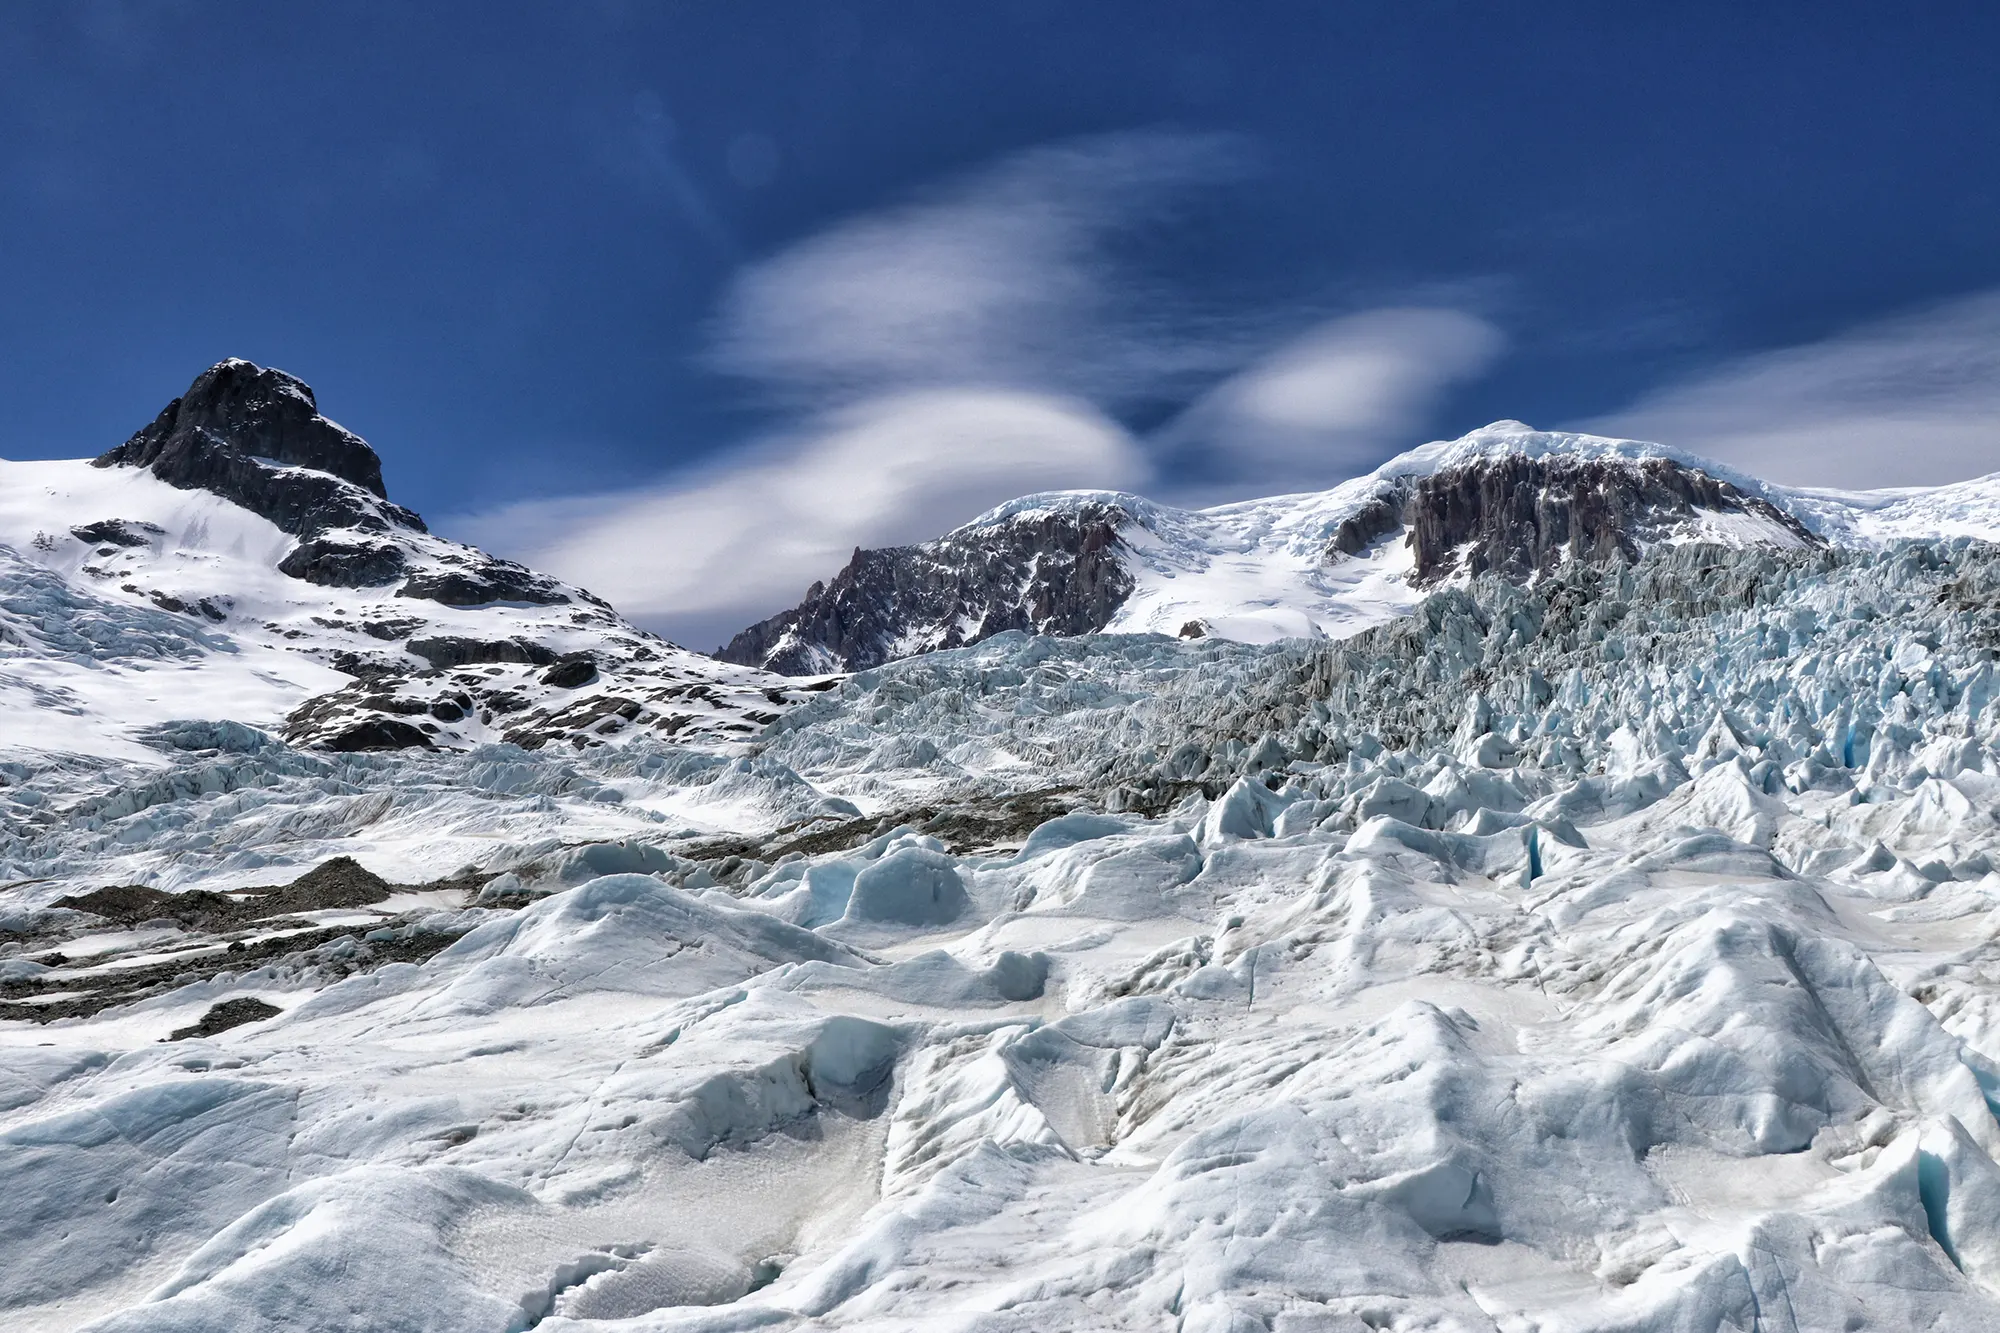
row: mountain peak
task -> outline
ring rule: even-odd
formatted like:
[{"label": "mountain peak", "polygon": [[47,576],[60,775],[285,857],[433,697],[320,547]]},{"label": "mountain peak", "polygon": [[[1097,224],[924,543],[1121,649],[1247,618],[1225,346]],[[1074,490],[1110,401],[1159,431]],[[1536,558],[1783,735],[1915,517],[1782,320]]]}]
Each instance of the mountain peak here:
[{"label": "mountain peak", "polygon": [[145,465],[169,481],[168,471],[184,470],[196,454],[216,450],[288,466],[309,468],[336,476],[386,498],[379,455],[365,440],[319,414],[312,387],[291,374],[237,357],[220,361],[199,375],[184,394],[170,402],[153,422],[98,460],[103,465]]},{"label": "mountain peak", "polygon": [[1595,435],[1581,432],[1540,430],[1518,420],[1503,418],[1453,439],[1433,441],[1391,458],[1372,473],[1375,478],[1399,478],[1429,475],[1482,461],[1506,457],[1543,458],[1569,458],[1585,461],[1640,463],[1661,460],[1723,480],[1753,494],[1762,494],[1765,488],[1761,480],[1695,453],[1655,442]]},{"label": "mountain peak", "polygon": [[[386,497],[379,455],[364,439],[320,414],[312,388],[294,375],[233,357],[206,369],[146,427],[93,461],[98,467],[141,466],[175,488],[209,490],[254,511],[294,535],[348,523]],[[421,528],[414,514],[396,509],[395,520]],[[322,476],[301,476],[289,470],[302,469]]]}]

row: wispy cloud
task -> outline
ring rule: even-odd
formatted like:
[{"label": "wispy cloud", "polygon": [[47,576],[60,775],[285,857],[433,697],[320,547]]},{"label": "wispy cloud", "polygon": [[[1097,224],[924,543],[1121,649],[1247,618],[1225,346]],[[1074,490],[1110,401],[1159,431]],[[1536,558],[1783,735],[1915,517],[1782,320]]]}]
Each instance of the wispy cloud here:
[{"label": "wispy cloud", "polygon": [[1159,436],[1159,447],[1180,456],[1196,490],[1211,494],[1245,495],[1277,485],[1294,491],[1329,485],[1373,464],[1420,426],[1425,413],[1449,386],[1483,372],[1505,343],[1498,329],[1474,315],[1447,309],[1393,307],[1324,321],[1220,383]]},{"label": "wispy cloud", "polygon": [[1240,170],[1246,147],[1224,136],[1147,133],[1104,136],[1031,150],[942,185],[907,203],[847,221],[747,270],[729,291],[719,316],[713,364],[779,397],[814,403],[923,386],[981,384],[1059,391],[1110,403],[1188,371],[1214,373],[1237,351],[1228,338],[1180,313],[1122,259],[1123,243],[1137,229],[1156,224],[1189,187],[1219,181]]},{"label": "wispy cloud", "polygon": [[1986,474],[2000,467],[2000,292],[1988,292],[1858,327],[1814,343],[1751,355],[1644,395],[1627,408],[1583,424],[1583,429],[1675,444],[1781,483],[1857,488],[1935,484]]}]

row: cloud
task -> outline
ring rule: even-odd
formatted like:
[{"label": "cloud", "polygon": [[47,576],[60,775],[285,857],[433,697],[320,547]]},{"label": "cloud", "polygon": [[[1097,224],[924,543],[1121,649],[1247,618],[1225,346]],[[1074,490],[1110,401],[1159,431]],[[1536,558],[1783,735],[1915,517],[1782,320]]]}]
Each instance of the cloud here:
[{"label": "cloud", "polygon": [[1102,136],[1023,152],[903,204],[847,221],[745,271],[726,295],[718,321],[714,366],[755,383],[781,401],[821,401],[920,386],[977,384],[1039,388],[1110,402],[1190,371],[1211,373],[1237,351],[1154,298],[1158,294],[1123,261],[1121,241],[1135,229],[1156,222],[1178,192],[1240,171],[1242,145],[1224,137],[1149,133]]},{"label": "cloud", "polygon": [[1005,389],[925,389],[876,397],[831,413],[810,433],[766,444],[706,471],[633,492],[522,502],[452,524],[465,538],[507,553],[605,596],[634,620],[697,647],[715,646],[749,623],[796,602],[810,582],[832,576],[858,546],[892,545],[933,536],[1007,499],[1035,490],[1131,486],[1147,478],[1147,462],[1125,431],[1083,401]]},{"label": "cloud", "polygon": [[1241,146],[1221,137],[1155,133],[1105,136],[1023,152],[903,203],[841,223],[739,273],[716,320],[711,366],[750,383],[794,418],[790,427],[706,466],[634,491],[520,502],[451,524],[470,539],[592,589],[641,623],[704,647],[796,601],[810,582],[832,576],[856,548],[931,538],[997,503],[1034,490],[1139,486],[1152,476],[1144,452],[1102,407],[1195,371],[1212,375],[1242,354],[1165,313],[1113,252],[1130,229],[1157,220],[1176,191],[1232,172]]},{"label": "cloud", "polygon": [[1674,444],[1784,484],[1858,488],[1937,484],[1989,473],[2000,466],[2000,292],[1987,292],[1855,328],[1818,342],[1752,355],[1643,395],[1627,408],[1583,424],[1582,429]]},{"label": "cloud", "polygon": [[1159,436],[1160,448],[1181,458],[1201,479],[1197,485],[1241,492],[1275,484],[1298,490],[1331,484],[1374,463],[1390,448],[1404,444],[1445,389],[1482,372],[1501,351],[1505,339],[1495,327],[1476,316],[1450,309],[1390,308],[1364,312],[1320,323],[1216,386]]},{"label": "cloud", "polygon": [[[636,491],[519,503],[454,525],[471,539],[594,590],[640,623],[704,648],[795,602],[811,581],[832,577],[855,549],[932,538],[1002,501],[1039,490],[1151,486],[1165,461],[1198,454],[1210,478],[1301,487],[1333,480],[1402,443],[1436,393],[1492,357],[1499,335],[1475,318],[1439,309],[1383,310],[1323,323],[1295,308],[1238,314],[1202,310],[1153,280],[1141,258],[1185,191],[1241,173],[1245,145],[1228,137],[1152,133],[1103,136],[1025,151],[896,205],[847,220],[741,271],[720,304],[709,361],[791,420],[762,442]],[[1184,402],[1220,381],[1175,430],[1137,440],[1116,422],[1139,406]],[[1274,340],[1272,330],[1306,325],[1305,335]]]}]

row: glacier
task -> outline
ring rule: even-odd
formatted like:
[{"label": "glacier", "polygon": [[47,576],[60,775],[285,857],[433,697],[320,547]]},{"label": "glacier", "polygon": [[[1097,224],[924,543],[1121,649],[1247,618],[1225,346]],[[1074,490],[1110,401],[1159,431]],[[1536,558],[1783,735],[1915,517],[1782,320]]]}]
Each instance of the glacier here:
[{"label": "glacier", "polygon": [[[145,478],[47,474],[147,489],[74,518],[149,520],[165,532],[134,563],[247,562],[228,620],[170,610],[83,573],[73,544],[0,553],[0,1136],[0,1308],[23,1330],[1269,1330],[1789,1330],[2000,1327],[2000,557],[1982,483],[1898,496],[1792,492],[1734,480],[1816,540],[1700,528],[1618,558],[1412,583],[1379,543],[1350,562],[1380,589],[1317,638],[1275,614],[1330,615],[1250,557],[1259,541],[1321,551],[1349,501],[1256,502],[1204,519],[1200,570],[1243,566],[1148,623],[1064,638],[1019,631],[807,683],[657,653],[711,690],[722,727],[635,727],[529,749],[472,720],[429,747],[343,752],[282,728],[322,665],[261,624],[308,626],[324,592],[260,580],[283,551],[195,539]],[[1508,432],[1449,447],[1512,457]],[[1176,637],[1190,605],[1216,632]],[[498,608],[521,625],[568,609]]]}]

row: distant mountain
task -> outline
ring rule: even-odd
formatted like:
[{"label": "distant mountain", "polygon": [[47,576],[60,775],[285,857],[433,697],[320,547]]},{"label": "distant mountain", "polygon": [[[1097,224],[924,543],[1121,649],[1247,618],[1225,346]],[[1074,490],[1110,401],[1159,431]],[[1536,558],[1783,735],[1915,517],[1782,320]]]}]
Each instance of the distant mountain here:
[{"label": "distant mountain", "polygon": [[366,441],[321,415],[311,388],[286,373],[232,359],[206,370],[145,429],[93,461],[0,462],[0,697],[21,744],[62,751],[136,756],[146,727],[173,719],[226,718],[276,730],[295,743],[341,749],[465,747],[489,740],[595,746],[638,733],[721,740],[751,734],[804,694],[793,682],[719,663],[637,629],[589,592],[429,532],[419,515],[388,500],[379,457]]},{"label": "distant mountain", "polygon": [[800,605],[739,632],[717,657],[794,676],[865,668],[919,653],[970,644],[1012,628],[1036,633],[1145,632],[1263,642],[1283,637],[1344,637],[1400,614],[1441,583],[1491,571],[1517,582],[1529,582],[1570,562],[1634,561],[1658,546],[1694,543],[1785,549],[1829,544],[1869,546],[1905,537],[1969,535],[2000,539],[2000,475],[1938,489],[1868,493],[1813,491],[1774,486],[1699,457],[1644,442],[1535,430],[1510,420],[1406,453],[1334,489],[1187,511],[1121,492],[1047,492],[1011,502],[932,542],[860,551],[831,580],[813,585]]},{"label": "distant mountain", "polygon": [[1133,527],[1134,513],[1118,500],[1079,496],[1071,503],[1029,509],[970,525],[932,543],[880,550],[858,550],[830,583],[814,583],[800,607],[747,628],[716,656],[792,676],[863,668],[915,654],[972,644],[1011,628],[1039,634],[1075,635],[1098,631],[1110,622],[1135,589],[1134,576],[1121,557],[1121,534]]}]

